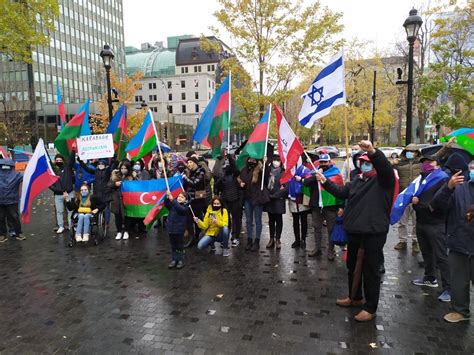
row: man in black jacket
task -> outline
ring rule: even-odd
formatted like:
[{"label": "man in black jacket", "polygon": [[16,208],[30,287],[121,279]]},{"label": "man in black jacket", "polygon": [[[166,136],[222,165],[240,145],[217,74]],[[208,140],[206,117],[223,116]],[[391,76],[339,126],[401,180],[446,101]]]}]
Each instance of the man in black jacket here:
[{"label": "man in black jacket", "polygon": [[[431,202],[436,192],[446,183],[448,176],[440,169],[436,156],[425,156],[420,159],[421,167],[421,176],[420,185],[429,183],[431,177],[435,175],[440,177],[428,187],[428,185],[418,197],[413,197],[412,202],[413,207],[416,213],[416,232],[425,267],[425,273],[424,277],[413,280],[412,283],[419,286],[438,287],[438,282],[436,276],[436,268],[440,270],[443,290],[438,299],[444,302],[450,302],[450,278],[445,233],[445,212],[441,209],[433,209]],[[435,181],[434,178],[430,181]]]},{"label": "man in black jacket", "polygon": [[[336,304],[343,307],[356,306],[362,306],[362,310],[353,318],[360,322],[369,321],[375,318],[380,294],[381,275],[379,271],[383,258],[383,249],[389,229],[390,214],[396,180],[392,166],[382,152],[374,148],[370,141],[362,141],[358,144],[367,154],[359,157],[362,174],[344,186],[338,186],[325,178],[322,173],[318,172],[317,177],[327,191],[337,197],[347,200],[344,216],[344,227],[348,234],[348,251],[347,258],[349,297],[337,300]],[[363,254],[362,265],[362,276],[360,283],[353,285],[355,271],[359,254],[359,261]],[[365,300],[365,304],[363,300],[361,285],[363,283]]]},{"label": "man in black jacket", "polygon": [[469,165],[469,179],[466,183],[462,171],[455,173],[448,182],[436,194],[432,202],[432,206],[437,209],[444,209],[447,213],[447,245],[449,249],[449,263],[451,274],[451,311],[444,316],[444,320],[451,323],[455,323],[469,320],[470,312],[470,281],[474,279],[474,160]]}]

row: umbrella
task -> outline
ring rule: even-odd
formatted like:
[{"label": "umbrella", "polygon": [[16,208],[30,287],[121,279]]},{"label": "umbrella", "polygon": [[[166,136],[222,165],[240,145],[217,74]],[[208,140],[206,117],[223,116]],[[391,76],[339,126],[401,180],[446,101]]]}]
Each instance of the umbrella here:
[{"label": "umbrella", "polygon": [[456,137],[456,143],[458,144],[468,152],[472,155],[474,155],[474,128],[461,128],[452,132],[447,136],[442,138],[442,141],[446,141],[453,137]]},{"label": "umbrella", "polygon": [[[474,154],[470,153],[458,144],[453,144],[449,150],[449,154],[441,159],[441,164],[444,164],[451,154],[455,153],[455,152],[462,156],[467,165],[470,161],[474,159]],[[436,144],[438,145],[434,145],[424,148],[422,148],[421,151],[422,155],[433,155],[443,147],[443,144]]]}]

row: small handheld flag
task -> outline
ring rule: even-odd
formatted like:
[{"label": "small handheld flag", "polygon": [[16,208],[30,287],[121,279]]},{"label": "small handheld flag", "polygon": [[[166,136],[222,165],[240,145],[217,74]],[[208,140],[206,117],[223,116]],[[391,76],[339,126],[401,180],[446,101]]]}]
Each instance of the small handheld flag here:
[{"label": "small handheld flag", "polygon": [[152,151],[155,146],[156,146],[157,142],[156,130],[151,112],[149,109],[144,119],[143,123],[141,127],[135,136],[131,138],[131,139],[125,150],[129,154],[132,159],[137,160],[143,157]]}]

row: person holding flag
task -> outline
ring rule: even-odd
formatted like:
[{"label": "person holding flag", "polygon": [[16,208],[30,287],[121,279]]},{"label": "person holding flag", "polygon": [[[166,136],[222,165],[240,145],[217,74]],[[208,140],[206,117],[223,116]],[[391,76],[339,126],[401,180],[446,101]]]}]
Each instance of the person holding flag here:
[{"label": "person holding flag", "polygon": [[[383,249],[389,229],[390,215],[394,192],[396,188],[396,177],[393,169],[389,161],[381,151],[373,147],[372,142],[363,140],[359,144],[360,148],[368,153],[359,158],[362,174],[355,179],[343,186],[339,186],[324,176],[321,171],[316,172],[317,179],[328,192],[341,199],[346,199],[347,203],[345,208],[343,225],[348,235],[348,249],[347,260],[349,297],[337,300],[336,304],[343,307],[361,306],[362,310],[353,318],[358,321],[363,322],[373,320],[376,316],[380,293],[381,277],[380,266],[383,261]],[[362,284],[364,288],[365,303],[362,296]]]},{"label": "person holding flag", "polygon": [[[316,247],[308,256],[322,256],[322,230],[324,221],[326,221],[328,236],[328,246],[327,257],[329,261],[333,261],[335,258],[334,244],[331,239],[332,232],[336,219],[338,209],[344,207],[344,200],[334,196],[324,189],[318,182],[316,176],[316,172],[313,172],[312,175],[306,178],[294,177],[305,185],[311,188],[310,207],[311,205]],[[339,186],[343,186],[343,181],[342,176],[338,168],[332,163],[329,154],[321,154],[318,161],[321,170],[326,179],[330,179],[335,184]]]}]

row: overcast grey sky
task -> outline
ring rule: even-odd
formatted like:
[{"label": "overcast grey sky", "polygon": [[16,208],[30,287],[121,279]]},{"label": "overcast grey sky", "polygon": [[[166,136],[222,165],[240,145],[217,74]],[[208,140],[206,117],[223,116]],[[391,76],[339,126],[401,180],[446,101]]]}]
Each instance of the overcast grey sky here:
[{"label": "overcast grey sky", "polygon": [[[216,0],[124,0],[124,13],[125,41],[126,45],[132,45],[137,47],[144,42],[166,41],[166,37],[175,35],[188,34],[198,35],[203,34],[211,34],[208,29],[209,25],[218,26],[212,14],[219,7]],[[395,0],[322,0],[322,3],[331,9],[343,13],[344,37],[348,39],[355,37],[360,39],[373,42],[373,46],[379,49],[390,47],[393,43],[404,39],[403,23],[413,5],[436,3],[436,0]],[[222,39],[232,47],[232,40],[224,35]]]}]

